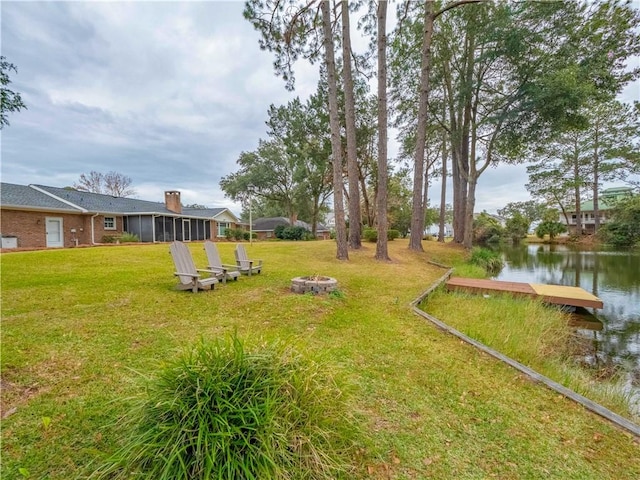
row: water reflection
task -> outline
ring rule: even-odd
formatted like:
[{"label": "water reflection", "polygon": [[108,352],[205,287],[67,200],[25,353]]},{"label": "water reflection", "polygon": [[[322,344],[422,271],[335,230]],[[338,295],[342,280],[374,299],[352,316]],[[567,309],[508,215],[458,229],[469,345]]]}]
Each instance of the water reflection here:
[{"label": "water reflection", "polygon": [[589,310],[604,324],[601,331],[581,332],[594,338],[594,361],[613,361],[624,366],[632,374],[628,377],[638,382],[640,378],[640,251],[631,251],[597,250],[571,247],[564,245],[515,245],[500,247],[505,260],[505,266],[494,279],[526,282],[578,286],[601,298],[604,303],[604,308],[599,310]]}]

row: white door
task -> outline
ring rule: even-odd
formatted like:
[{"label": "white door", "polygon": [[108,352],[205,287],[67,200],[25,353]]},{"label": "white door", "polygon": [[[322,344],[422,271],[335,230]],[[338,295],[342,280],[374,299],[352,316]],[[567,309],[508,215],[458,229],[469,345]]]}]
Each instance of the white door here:
[{"label": "white door", "polygon": [[183,241],[190,241],[191,239],[190,224],[190,219],[183,219],[182,231],[183,237]]},{"label": "white door", "polygon": [[46,243],[47,247],[64,247],[63,228],[63,222],[62,218],[56,217],[46,217]]}]

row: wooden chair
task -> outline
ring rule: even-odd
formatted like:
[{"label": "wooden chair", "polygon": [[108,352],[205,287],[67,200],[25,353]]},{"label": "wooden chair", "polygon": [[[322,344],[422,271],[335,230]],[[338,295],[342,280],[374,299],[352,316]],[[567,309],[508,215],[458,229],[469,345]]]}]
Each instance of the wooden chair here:
[{"label": "wooden chair", "polygon": [[239,271],[243,274],[250,276],[254,273],[261,273],[262,265],[262,259],[249,259],[243,244],[237,244],[235,251],[235,255],[237,267]]},{"label": "wooden chair", "polygon": [[208,261],[207,271],[211,272],[220,280],[224,283],[229,279],[237,281],[238,277],[241,275],[236,266],[234,265],[227,265],[222,263],[217,247],[212,241],[204,241],[204,247]]},{"label": "wooden chair", "polygon": [[170,244],[170,250],[176,269],[174,275],[179,277],[180,282],[176,287],[177,290],[191,290],[195,293],[199,290],[214,290],[214,285],[218,283],[218,279],[214,276],[202,278],[198,272],[206,272],[206,270],[200,270],[196,268],[188,248],[183,242],[175,241]]}]

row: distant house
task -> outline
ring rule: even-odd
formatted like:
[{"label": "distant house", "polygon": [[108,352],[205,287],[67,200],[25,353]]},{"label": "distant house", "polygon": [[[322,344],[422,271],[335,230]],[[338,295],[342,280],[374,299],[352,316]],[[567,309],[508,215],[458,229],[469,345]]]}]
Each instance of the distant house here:
[{"label": "distant house", "polygon": [[[610,218],[610,211],[615,205],[617,201],[633,195],[633,191],[631,187],[617,187],[605,189],[601,192],[598,199],[598,209],[599,223],[602,225],[607,223]],[[580,203],[580,215],[582,226],[584,233],[591,234],[595,233],[595,217],[594,204],[593,200]],[[575,229],[577,221],[577,214],[575,209],[567,208],[566,210],[569,224],[564,215],[560,214],[560,222],[568,225],[569,229]]]},{"label": "distant house", "polygon": [[0,203],[1,217],[0,230],[3,248],[22,248],[67,247],[102,243],[108,237],[117,238],[125,232],[137,235],[141,242],[161,242],[177,240],[185,241],[209,239],[213,240],[224,239],[225,228],[237,228],[241,221],[227,208],[202,209],[182,208],[179,191],[165,191],[165,203],[92,193],[71,189],[37,185],[21,185],[0,183]]},{"label": "distant house", "polygon": [[[439,224],[433,224],[425,227],[425,232],[427,235],[438,236],[439,234]],[[452,237],[454,232],[453,231],[453,226],[448,223],[444,223],[444,233],[445,237]]]},{"label": "distant house", "polygon": [[[256,238],[260,240],[275,239],[275,229],[279,226],[290,226],[291,224],[289,219],[285,217],[269,217],[267,218],[259,218],[253,222],[252,231],[256,234]],[[325,226],[318,223],[316,230],[316,238],[325,240],[330,238],[330,230]],[[312,231],[312,226],[304,221],[296,220],[293,225],[295,226],[303,227],[310,232]]]}]

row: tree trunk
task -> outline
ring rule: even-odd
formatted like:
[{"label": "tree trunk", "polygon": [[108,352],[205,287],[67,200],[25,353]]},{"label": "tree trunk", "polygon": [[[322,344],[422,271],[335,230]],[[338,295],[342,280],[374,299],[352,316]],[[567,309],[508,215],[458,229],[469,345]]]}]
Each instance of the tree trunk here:
[{"label": "tree trunk", "polygon": [[430,88],[429,82],[434,16],[434,5],[433,0],[425,0],[425,16],[423,32],[420,85],[418,118],[416,132],[416,147],[414,158],[414,180],[413,185],[412,208],[411,231],[409,245],[409,249],[417,251],[424,251],[421,243],[424,229],[424,211],[422,199],[422,191],[425,154],[426,129],[428,120],[428,103]]},{"label": "tree trunk", "polygon": [[355,124],[355,110],[354,89],[351,59],[350,23],[349,19],[348,1],[342,0],[342,36],[343,58],[343,82],[345,101],[345,118],[347,153],[347,165],[349,192],[349,247],[353,249],[361,249],[361,220],[359,183],[359,171],[357,163],[356,129]]},{"label": "tree trunk", "polygon": [[471,249],[473,241],[473,222],[474,220],[473,215],[475,204],[475,193],[477,182],[477,177],[471,177],[468,182],[468,193],[466,202],[465,217],[465,225],[464,240],[463,244],[466,249]]},{"label": "tree trunk", "polygon": [[[475,36],[472,30],[465,36],[465,65],[464,94],[462,107],[462,115],[460,145],[460,154],[458,159],[459,165],[459,207],[454,206],[454,213],[459,215],[457,222],[459,227],[454,234],[454,241],[464,244],[467,237],[467,228],[468,224],[467,220],[469,213],[467,210],[469,204],[468,199],[468,192],[470,188],[468,182],[471,175],[472,165],[475,161],[474,155],[470,155],[470,145],[472,122],[472,94],[473,76],[475,65]],[[470,232],[471,238],[474,232]],[[472,203],[476,203],[474,198]],[[473,211],[470,216],[473,217]],[[475,186],[473,190],[475,193]]]},{"label": "tree trunk", "polygon": [[594,226],[594,234],[597,234],[600,226],[599,211],[599,197],[598,193],[599,185],[599,129],[596,121],[596,128],[594,134],[594,144],[593,167],[593,204]]},{"label": "tree trunk", "polygon": [[378,55],[378,128],[379,132],[378,139],[378,179],[376,204],[377,208],[377,241],[375,259],[386,261],[390,260],[388,253],[388,243],[387,234],[388,228],[387,205],[388,183],[387,148],[387,137],[388,133],[387,122],[387,74],[386,41],[387,1],[381,0],[378,4],[377,11],[378,29],[377,33]]},{"label": "tree trunk", "polygon": [[443,133],[442,165],[442,182],[441,191],[440,212],[439,227],[438,242],[444,243],[445,239],[446,205],[446,191],[447,169],[446,133]]},{"label": "tree trunk", "polygon": [[581,199],[580,185],[581,181],[580,177],[579,160],[578,150],[577,139],[574,148],[574,160],[573,164],[575,203],[576,220],[575,231],[575,235],[582,236],[582,231],[581,206],[580,207]]},{"label": "tree trunk", "polygon": [[343,200],[342,161],[340,126],[337,97],[337,88],[333,38],[331,27],[331,16],[329,0],[323,0],[321,4],[325,55],[325,62],[327,70],[328,94],[331,140],[333,163],[334,214],[336,227],[337,259],[342,260],[348,260],[348,248],[346,234],[345,214]]}]

